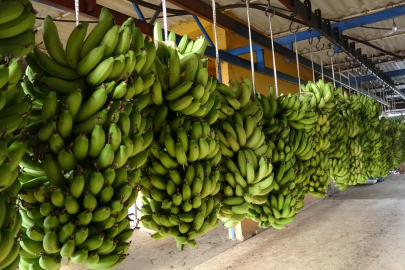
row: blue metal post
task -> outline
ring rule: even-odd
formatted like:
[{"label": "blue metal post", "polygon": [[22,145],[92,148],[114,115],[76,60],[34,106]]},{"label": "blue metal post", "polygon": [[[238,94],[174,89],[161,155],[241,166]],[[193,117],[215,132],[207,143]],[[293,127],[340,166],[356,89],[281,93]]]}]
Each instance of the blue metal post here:
[{"label": "blue metal post", "polygon": [[215,46],[211,40],[209,36],[201,23],[197,16],[193,15],[192,16],[199,27],[203,34],[207,40],[211,47],[215,47]]},{"label": "blue metal post", "polygon": [[145,21],[145,18],[140,8],[137,3],[132,2],[132,4],[138,16],[141,21]]},{"label": "blue metal post", "polygon": [[256,60],[257,70],[262,70],[266,67],[265,66],[264,51],[263,49],[261,50],[257,50],[256,53]]}]

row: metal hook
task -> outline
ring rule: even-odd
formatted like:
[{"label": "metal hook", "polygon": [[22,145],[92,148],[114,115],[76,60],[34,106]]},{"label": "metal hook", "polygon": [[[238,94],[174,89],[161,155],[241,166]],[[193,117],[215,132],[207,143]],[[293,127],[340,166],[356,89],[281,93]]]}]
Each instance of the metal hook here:
[{"label": "metal hook", "polygon": [[[295,31],[292,30],[292,25],[294,21],[292,19],[291,22],[289,26],[289,28],[290,32],[294,34],[298,32],[299,28],[298,24],[297,27]],[[293,13],[289,16],[293,18],[294,16],[295,18],[295,14]]]},{"label": "metal hook", "polygon": [[318,36],[318,41],[316,45],[314,46],[316,47],[318,51],[322,51],[324,49],[325,43],[323,43],[321,48],[318,48],[318,46],[322,38],[321,35],[319,38]]},{"label": "metal hook", "polygon": [[332,44],[330,42],[329,47],[329,51],[328,49],[327,54],[329,57],[333,57],[335,55],[336,51],[334,50],[333,49],[333,54],[331,55],[330,56],[329,52],[332,48]]},{"label": "metal hook", "polygon": [[313,37],[311,35],[311,31],[314,29],[310,28],[308,30],[309,34],[309,38],[308,41],[311,46],[313,42]]},{"label": "metal hook", "polygon": [[[267,0],[268,2],[268,6],[266,7],[265,14],[266,16],[271,18],[275,15],[276,11],[276,9],[275,8],[271,8],[270,1],[271,0]],[[268,13],[268,11],[272,11],[270,16]]]}]

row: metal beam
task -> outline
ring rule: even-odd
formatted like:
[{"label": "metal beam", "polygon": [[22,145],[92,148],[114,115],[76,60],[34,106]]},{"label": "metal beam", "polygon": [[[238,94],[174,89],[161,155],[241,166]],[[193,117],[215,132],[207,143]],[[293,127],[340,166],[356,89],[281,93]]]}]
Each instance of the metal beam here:
[{"label": "metal beam", "polygon": [[300,0],[280,0],[278,1],[295,13],[297,17],[305,22],[309,26],[316,31],[323,34],[323,37],[330,41],[335,46],[339,47],[339,50],[355,60],[356,62],[361,64],[365,69],[377,78],[377,80],[387,86],[391,90],[397,93],[405,100],[405,94],[395,88],[393,81],[388,78],[382,71],[377,69],[367,57],[367,55],[362,55],[361,49],[356,49],[354,43],[349,44],[347,37],[341,35],[341,31],[337,28],[332,28],[329,20],[322,20],[321,10],[316,10],[312,13],[311,0],[305,0],[303,4]]},{"label": "metal beam", "polygon": [[[154,24],[161,11],[160,10],[156,10],[152,17],[151,18],[149,22],[150,24]],[[162,3],[160,3],[159,7],[163,6],[162,5]]]},{"label": "metal beam", "polygon": [[131,2],[138,16],[141,21],[146,21],[144,16],[138,4],[133,2]]},{"label": "metal beam", "polygon": [[[394,18],[401,16],[405,13],[405,5],[402,5],[371,14],[366,15],[348,19],[335,23],[331,25],[331,29],[338,27],[340,31],[340,34],[342,34],[342,31],[362,26]],[[294,42],[294,34],[289,35],[277,38],[274,41],[281,44],[285,44],[290,42]],[[309,39],[309,35],[307,31],[303,31],[296,34],[297,42],[304,40]],[[311,37],[318,37],[320,36],[319,32],[314,31],[311,35]]]},{"label": "metal beam", "polygon": [[[166,0],[169,2],[191,13],[210,22],[213,22],[213,16],[212,7],[198,0]],[[233,19],[217,11],[216,16],[217,25],[222,28],[229,31],[234,34],[245,38],[249,38],[249,31],[248,27],[240,22]],[[261,33],[251,28],[251,36],[253,43],[270,50],[273,50],[269,38]],[[278,43],[274,43],[274,51],[279,54],[294,61],[296,57],[295,52]],[[299,63],[308,68],[312,69],[312,62],[305,57],[299,56]],[[324,76],[332,80],[333,76],[332,71],[324,70]],[[314,71],[321,73],[322,70],[320,65],[314,63]],[[342,84],[349,89],[349,87],[347,79],[342,79]],[[375,99],[385,104],[386,102],[378,98]],[[356,90],[352,85],[350,89]]]},{"label": "metal beam", "polygon": [[[227,53],[229,53],[233,55],[238,55],[249,54],[250,52],[250,46],[243,46],[245,47],[234,48],[236,49],[227,50]],[[258,46],[259,45],[252,44],[252,50],[255,52],[261,50],[263,50],[262,47]]]},{"label": "metal beam", "polygon": [[208,34],[203,26],[197,16],[193,15],[192,15],[195,21],[199,27],[202,32],[204,36],[207,40],[211,47],[215,47],[215,46],[211,40]]},{"label": "metal beam", "polygon": [[[213,14],[211,6],[204,3],[198,0],[166,0],[169,2],[203,19],[212,23],[213,21]],[[233,33],[234,34],[244,38],[249,38],[249,31],[248,27],[240,22],[233,19],[220,12],[217,12],[216,17],[218,26]],[[263,48],[271,50],[273,49],[269,38],[263,34],[251,28],[251,33],[252,41]],[[274,43],[274,51],[278,54],[295,61],[296,57],[295,52],[277,43]],[[312,69],[312,62],[305,57],[299,56],[299,63],[303,66]],[[333,73],[324,69],[324,76],[331,79],[333,78]],[[319,73],[321,73],[321,66],[317,64],[314,64],[314,70]]]},{"label": "metal beam", "polygon": [[[351,79],[351,83],[355,83],[357,79],[357,82],[365,82],[369,81],[376,80],[376,77],[372,75],[367,75],[363,76],[354,78]],[[405,69],[400,69],[402,70],[396,70],[384,73],[389,77],[394,77],[401,76],[405,75]]]}]

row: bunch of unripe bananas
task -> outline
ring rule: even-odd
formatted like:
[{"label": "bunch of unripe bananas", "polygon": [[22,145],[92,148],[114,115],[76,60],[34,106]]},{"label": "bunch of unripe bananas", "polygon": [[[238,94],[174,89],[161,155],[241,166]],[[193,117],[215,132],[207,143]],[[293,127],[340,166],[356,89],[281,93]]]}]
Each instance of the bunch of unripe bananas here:
[{"label": "bunch of unripe bananas", "polygon": [[34,109],[26,132],[32,136],[23,155],[21,165],[24,169],[20,177],[22,189],[19,195],[23,226],[21,244],[24,253],[19,269],[29,269],[32,264],[38,269],[60,269],[61,258],[67,258],[75,264],[81,264],[89,269],[111,269],[122,263],[129,248],[128,240],[133,234],[127,210],[136,202],[141,174],[140,168],[146,163],[154,132],[161,127],[166,116],[165,111],[155,107],[162,103],[162,90],[156,74],[151,68],[154,64],[156,52],[154,43],[145,38],[130,18],[120,28],[116,26],[109,11],[103,7],[99,22],[86,38],[87,23],[81,23],[73,31],[64,50],[55,25],[50,17],[46,18],[42,27],[44,40],[49,56],[37,49],[27,57],[28,67],[21,87],[26,94],[34,97]]},{"label": "bunch of unripe bananas", "polygon": [[19,164],[24,155],[26,148],[27,137],[25,133],[25,129],[28,123],[28,119],[33,106],[32,98],[26,96],[19,81],[22,73],[22,68],[19,62],[15,58],[22,57],[31,51],[35,45],[33,27],[36,19],[34,11],[31,5],[30,1],[7,1],[0,4],[0,237],[0,245],[2,248],[2,252],[0,256],[0,269],[12,270],[17,269],[20,259],[20,246],[18,238],[22,224],[22,218],[16,206],[16,200],[21,187],[20,183],[17,179],[20,173],[20,169]]},{"label": "bunch of unripe bananas", "polygon": [[[13,58],[18,58],[26,55],[31,52],[35,45],[35,38],[33,29],[36,19],[35,12],[31,4],[30,0],[14,0],[10,1],[2,1],[0,8],[0,54],[10,59]],[[0,77],[4,76],[0,73]]]}]

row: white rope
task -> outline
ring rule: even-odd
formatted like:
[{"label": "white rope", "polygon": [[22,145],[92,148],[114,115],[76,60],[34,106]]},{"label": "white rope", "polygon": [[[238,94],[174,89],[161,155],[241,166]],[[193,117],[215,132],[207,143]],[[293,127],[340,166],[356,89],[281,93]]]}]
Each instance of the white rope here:
[{"label": "white rope", "polygon": [[310,36],[309,40],[310,50],[311,61],[312,69],[313,81],[315,84],[315,76],[314,67],[313,58],[312,43],[313,39],[311,42],[311,31],[309,31],[309,38]]},{"label": "white rope", "polygon": [[218,46],[217,32],[216,13],[216,5],[215,0],[212,0],[213,18],[214,36],[215,42],[216,60],[216,76],[221,83],[222,79],[219,73],[220,67],[219,53]]},{"label": "white rope", "polygon": [[301,93],[301,89],[300,74],[299,64],[298,51],[298,47],[296,37],[296,32],[294,32],[294,36],[295,42],[294,41],[295,50],[296,58],[297,70],[298,74],[299,86],[299,93]]},{"label": "white rope", "polygon": [[333,78],[333,84],[336,89],[335,73],[334,72],[333,59],[334,58],[330,57],[331,61],[331,65]]},{"label": "white rope", "polygon": [[273,63],[274,75],[275,80],[276,94],[276,98],[278,98],[278,85],[277,78],[276,63],[274,49],[273,37],[272,28],[271,19],[272,15],[267,16],[269,17],[270,34],[272,50]]},{"label": "white rope", "polygon": [[338,65],[339,79],[340,85],[342,88],[342,78],[340,70],[340,62],[341,64],[340,60]]},{"label": "white rope", "polygon": [[75,0],[75,9],[76,25],[80,24],[79,23],[79,0]]},{"label": "white rope", "polygon": [[348,86],[349,92],[351,90],[350,83],[350,72],[348,72],[348,84],[349,88]]},{"label": "white rope", "polygon": [[249,35],[250,53],[251,62],[252,78],[253,89],[253,93],[256,94],[255,85],[254,65],[253,52],[251,36],[250,15],[249,17],[249,1],[251,0],[246,0],[247,19],[248,23]]},{"label": "white rope", "polygon": [[164,34],[165,40],[166,42],[168,38],[167,29],[168,31],[167,22],[167,15],[166,4],[166,0],[162,0],[163,17],[164,25]]},{"label": "white rope", "polygon": [[324,77],[323,66],[323,57],[321,53],[321,71],[322,75],[321,73],[322,77],[323,82],[324,81]]}]

